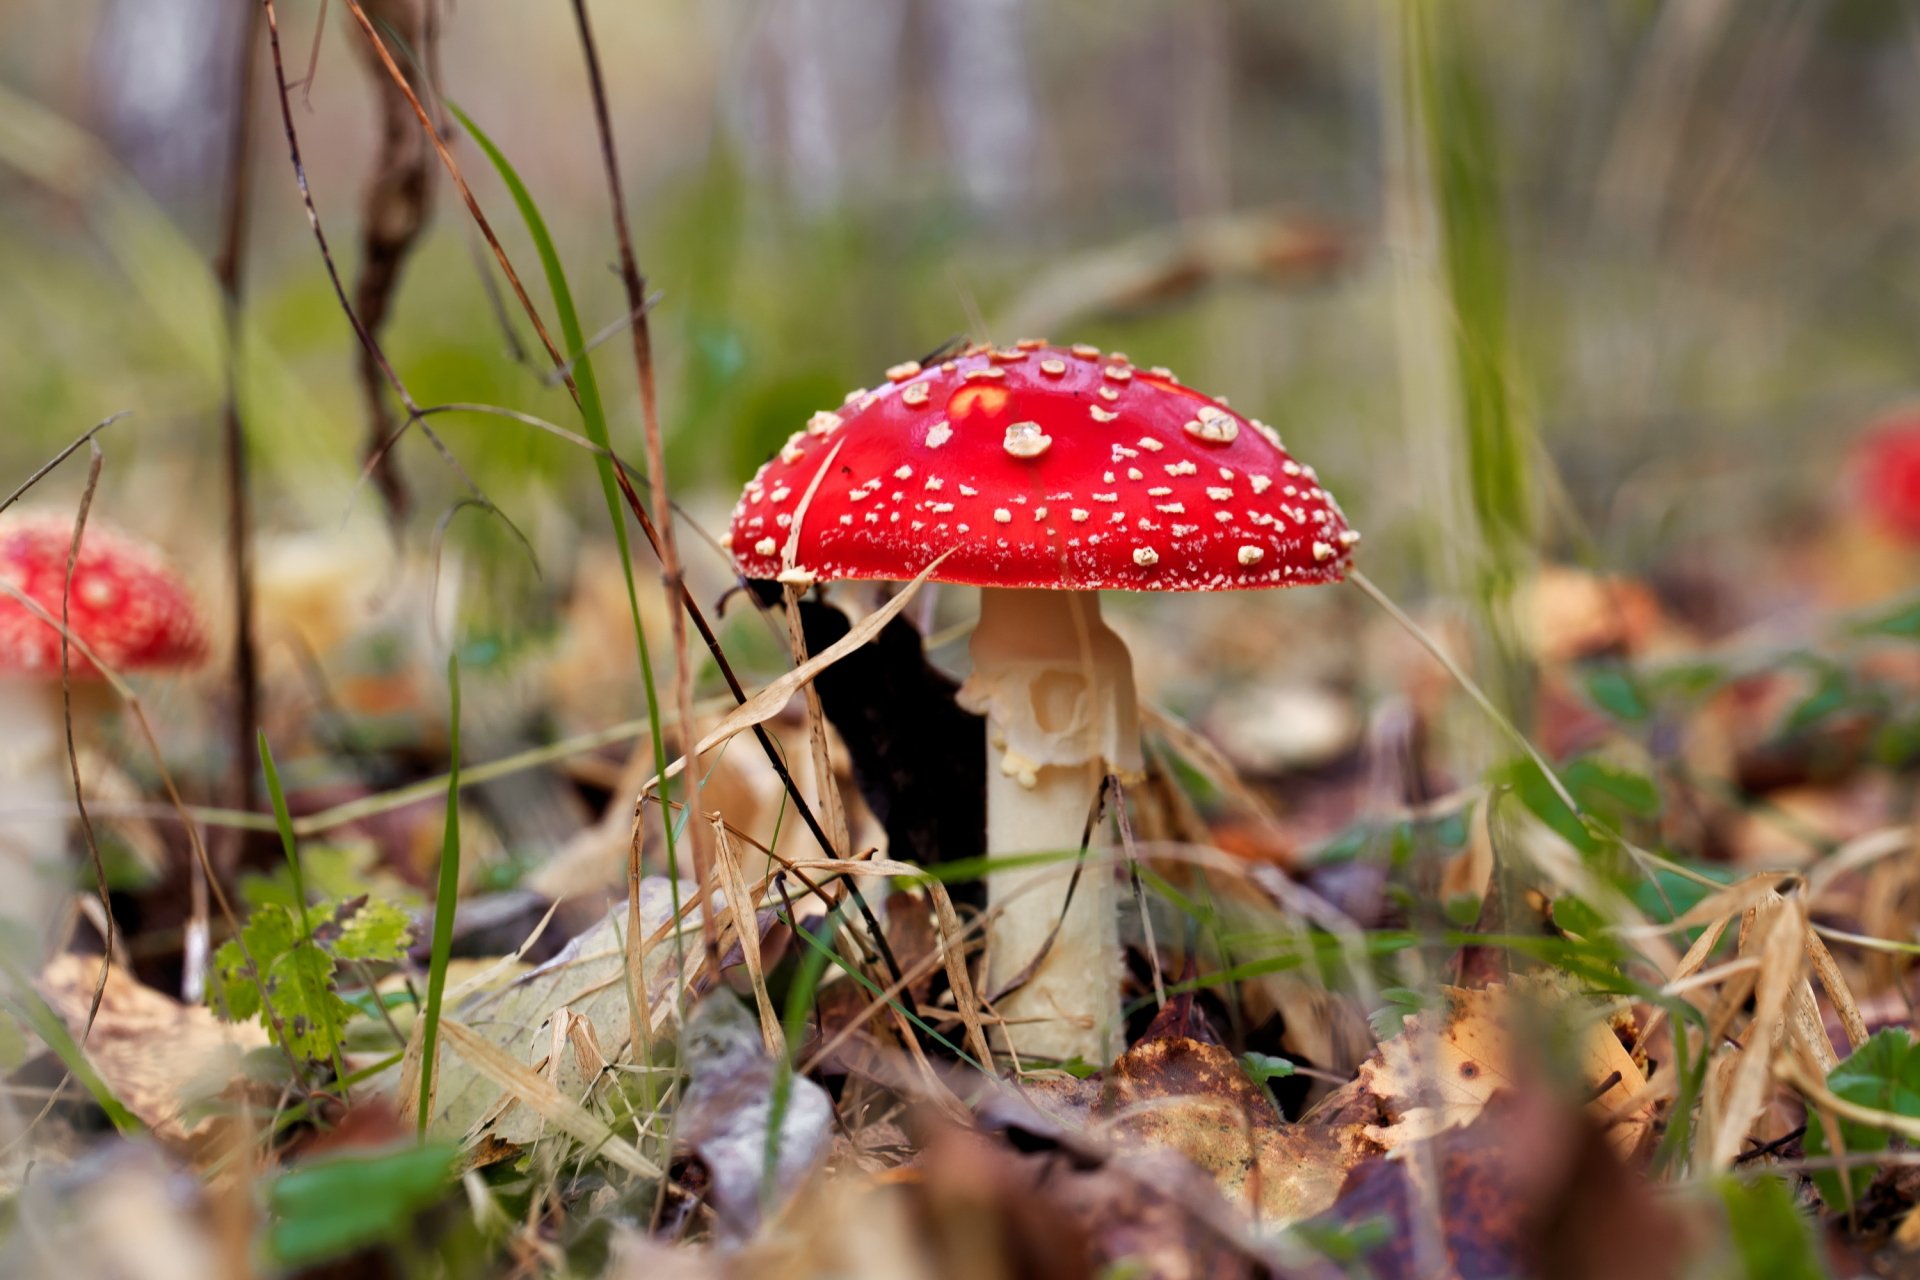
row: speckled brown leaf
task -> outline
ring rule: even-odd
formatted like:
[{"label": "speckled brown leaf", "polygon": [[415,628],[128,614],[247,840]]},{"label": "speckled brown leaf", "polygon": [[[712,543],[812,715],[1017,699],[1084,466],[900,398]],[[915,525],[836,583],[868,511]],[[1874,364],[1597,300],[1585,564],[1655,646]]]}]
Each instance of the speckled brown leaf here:
[{"label": "speckled brown leaf", "polygon": [[1257,1216],[1264,1225],[1285,1224],[1330,1206],[1349,1168],[1375,1150],[1355,1123],[1287,1123],[1236,1060],[1191,1013],[1189,1000],[1170,1002],[1146,1034],[1105,1072],[1094,1080],[1029,1082],[1027,1098],[1052,1120],[1083,1126],[1129,1147],[1176,1151],[1211,1177],[1228,1202]]},{"label": "speckled brown leaf", "polygon": [[[1531,1019],[1522,1031],[1530,1039],[1544,1028],[1548,1013],[1566,1017],[1571,1027],[1571,1048],[1596,1121],[1606,1121],[1644,1081],[1644,1075],[1598,1012],[1547,983],[1529,982],[1521,986],[1478,989],[1444,988],[1445,1010],[1408,1017],[1402,1034],[1382,1044],[1375,1056],[1362,1065],[1359,1079],[1378,1100],[1389,1122],[1369,1128],[1366,1136],[1389,1150],[1474,1121],[1497,1092],[1518,1084],[1513,1050],[1516,1020]],[[1610,1126],[1609,1137],[1623,1156],[1637,1148],[1651,1124],[1650,1102]]]},{"label": "speckled brown leaf", "polygon": [[188,1115],[192,1103],[219,1093],[241,1075],[239,1058],[245,1051],[268,1043],[264,1030],[255,1024],[223,1024],[206,1007],[190,1006],[142,984],[117,967],[111,970],[90,1034],[86,1024],[101,961],[97,956],[62,955],[49,963],[36,980],[39,991],[77,1039],[84,1035],[87,1056],[121,1101],[160,1138],[171,1143],[191,1142],[205,1129],[205,1120]]}]

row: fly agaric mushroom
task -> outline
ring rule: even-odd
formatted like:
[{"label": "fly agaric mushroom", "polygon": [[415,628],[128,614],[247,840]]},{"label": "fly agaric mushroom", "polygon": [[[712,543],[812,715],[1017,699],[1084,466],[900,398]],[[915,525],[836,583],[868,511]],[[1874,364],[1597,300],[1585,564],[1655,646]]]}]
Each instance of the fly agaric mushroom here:
[{"label": "fly agaric mushroom", "polygon": [[[988,717],[987,852],[990,858],[1076,850],[1106,773],[1137,774],[1143,766],[1131,663],[1122,641],[1100,620],[1099,591],[1207,591],[1306,585],[1340,580],[1357,537],[1311,469],[1291,459],[1274,430],[1179,382],[1166,369],[1138,370],[1122,355],[1028,340],[1006,349],[978,346],[926,368],[912,361],[889,369],[887,386],[851,393],[840,411],[817,413],[749,483],[731,521],[727,542],[744,576],[802,587],[833,579],[911,580],[945,553],[934,579],[983,588],[961,704]],[[1069,879],[1060,866],[1026,866],[989,872],[988,896],[1001,910],[990,933],[989,986],[999,991],[1033,962],[1058,919],[1060,930],[1039,969],[1000,1004],[1005,1042],[1023,1056],[1105,1062],[1118,1028],[1120,969],[1114,876],[1085,875],[1062,915]]]},{"label": "fly agaric mushroom", "polygon": [[1859,498],[1869,518],[1886,534],[1909,546],[1920,545],[1920,413],[1912,408],[1887,416],[1868,430],[1854,448]]},{"label": "fly agaric mushroom", "polygon": [[60,631],[20,601],[25,596],[58,623],[65,594],[68,631],[78,643],[68,647],[68,667],[77,697],[105,679],[82,645],[115,672],[179,667],[197,662],[204,653],[204,638],[185,586],[152,546],[94,523],[87,526],[67,594],[68,559],[74,529],[71,515],[35,514],[0,519],[0,580],[12,589],[0,594],[0,890],[0,920],[24,923],[38,937],[51,925],[65,892],[68,821],[54,815],[71,800],[63,727]]}]

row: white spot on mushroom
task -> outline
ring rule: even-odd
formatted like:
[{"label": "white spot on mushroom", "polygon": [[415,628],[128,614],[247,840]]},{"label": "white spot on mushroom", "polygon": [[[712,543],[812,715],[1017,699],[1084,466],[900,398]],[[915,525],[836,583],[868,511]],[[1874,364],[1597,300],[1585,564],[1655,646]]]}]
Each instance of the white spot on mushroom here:
[{"label": "white spot on mushroom", "polygon": [[777,576],[777,581],[783,584],[795,586],[804,589],[812,587],[817,579],[817,575],[810,570],[797,567],[784,569]]},{"label": "white spot on mushroom", "polygon": [[923,381],[913,383],[904,388],[901,394],[901,399],[905,404],[916,407],[926,404],[930,398],[931,388],[929,383]]},{"label": "white spot on mushroom", "polygon": [[807,426],[807,431],[815,436],[825,435],[834,431],[843,425],[843,420],[840,415],[831,411],[818,411],[810,417]]},{"label": "white spot on mushroom", "polygon": [[1089,518],[1090,514],[1088,510],[1080,508],[1072,508],[1069,512],[1069,516],[1071,520],[1077,523],[1083,523]]},{"label": "white spot on mushroom", "polygon": [[1001,507],[995,509],[993,513],[993,517],[996,522],[1004,524],[1011,523],[1012,519],[1012,512],[1007,508]]},{"label": "white spot on mushroom", "polygon": [[1168,496],[1173,493],[1173,489],[1169,486],[1155,486],[1148,490],[1149,495],[1157,497]]},{"label": "white spot on mushroom", "polygon": [[1084,359],[1096,359],[1101,355],[1098,347],[1087,344],[1074,344],[1070,350],[1074,356]]},{"label": "white spot on mushroom", "polygon": [[944,487],[944,481],[942,478],[935,476],[929,476],[923,481],[924,488],[929,491],[938,491]]},{"label": "white spot on mushroom", "polygon": [[1170,476],[1182,476],[1196,474],[1197,468],[1193,462],[1186,460],[1165,465],[1164,470]]},{"label": "white spot on mushroom", "polygon": [[1176,502],[1161,504],[1156,504],[1156,510],[1166,514],[1185,514],[1184,503]]},{"label": "white spot on mushroom", "polygon": [[1324,561],[1332,559],[1337,555],[1335,548],[1326,542],[1316,540],[1312,545],[1312,551],[1316,561]]},{"label": "white spot on mushroom", "polygon": [[1005,370],[996,366],[989,366],[971,370],[963,376],[963,381],[1003,380],[1006,375]]},{"label": "white spot on mushroom", "polygon": [[1003,446],[1008,455],[1021,458],[1033,458],[1045,453],[1052,443],[1052,439],[1043,433],[1036,422],[1024,421],[1009,425],[1006,429]]},{"label": "white spot on mushroom", "polygon": [[1046,344],[1045,340],[1027,337],[1016,340],[1015,347],[1022,351],[1035,351],[1043,348]]},{"label": "white spot on mushroom", "polygon": [[1036,521],[1040,521],[1046,519],[1049,509],[1045,506],[1037,506],[1033,512],[1033,516]]},{"label": "white spot on mushroom", "polygon": [[1098,502],[1109,503],[1115,503],[1119,500],[1119,496],[1117,492],[1111,493],[1095,493],[1091,495],[1092,499]]},{"label": "white spot on mushroom", "polygon": [[788,528],[793,524],[793,515],[790,513],[781,513],[775,517],[776,526],[783,529]]},{"label": "white spot on mushroom", "polygon": [[1207,495],[1211,500],[1224,502],[1231,500],[1234,494],[1230,487],[1209,486],[1206,490]]},{"label": "white spot on mushroom", "polygon": [[962,496],[970,497],[977,496],[979,491],[974,487],[964,483],[960,483],[957,488]]},{"label": "white spot on mushroom", "polygon": [[1067,369],[1066,362],[1056,358],[1050,358],[1040,362],[1039,367],[1043,374],[1050,377],[1059,377],[1064,375]]},{"label": "white spot on mushroom", "polygon": [[848,392],[843,399],[843,405],[852,404],[868,394],[866,388],[860,387]]},{"label": "white spot on mushroom", "polygon": [[1117,365],[1109,365],[1103,370],[1103,374],[1106,379],[1118,383],[1125,383],[1131,380],[1133,375],[1131,370]]},{"label": "white spot on mushroom", "polygon": [[1214,514],[1217,521],[1223,523],[1229,523],[1232,519],[1232,513],[1228,511],[1216,511]]},{"label": "white spot on mushroom", "polygon": [[851,513],[843,513],[838,518],[839,523],[843,526],[849,526],[854,522]]},{"label": "white spot on mushroom", "polygon": [[1095,421],[1103,423],[1109,423],[1114,421],[1118,418],[1119,414],[1103,409],[1097,405],[1089,405],[1090,414]]},{"label": "white spot on mushroom", "polygon": [[1128,468],[1127,473],[1128,480],[1137,481],[1143,479],[1143,473],[1137,468]]},{"label": "white spot on mushroom", "polygon": [[1186,524],[1176,524],[1171,525],[1171,531],[1176,538],[1190,535],[1198,531],[1201,526]]},{"label": "white spot on mushroom", "polygon": [[1240,564],[1250,566],[1258,563],[1265,558],[1265,549],[1255,545],[1242,545],[1237,552],[1237,557]]},{"label": "white spot on mushroom", "polygon": [[1300,476],[1303,472],[1303,468],[1296,462],[1291,459],[1287,459],[1282,465],[1282,469],[1284,473],[1290,476]]},{"label": "white spot on mushroom", "polygon": [[948,502],[936,502],[929,505],[929,509],[934,513],[939,514],[944,514],[952,512],[955,508],[955,504]]},{"label": "white spot on mushroom", "polygon": [[1239,422],[1214,405],[1201,406],[1197,417],[1184,423],[1183,428],[1187,433],[1202,441],[1220,444],[1230,443],[1238,437]]},{"label": "white spot on mushroom", "polygon": [[1150,452],[1160,452],[1164,447],[1163,442],[1150,437],[1143,437],[1137,441],[1139,447]]},{"label": "white spot on mushroom", "polygon": [[790,488],[785,485],[779,485],[772,492],[770,496],[773,502],[777,503],[785,501],[791,492]]},{"label": "white spot on mushroom", "polygon": [[1098,394],[1101,398],[1110,402],[1117,402],[1121,396],[1118,388],[1111,386],[1103,386],[1098,389]]},{"label": "white spot on mushroom", "polygon": [[1115,483],[1115,473],[1110,470],[1103,472],[1103,481],[1110,484]]},{"label": "white spot on mushroom", "polygon": [[1271,477],[1257,474],[1250,477],[1250,485],[1256,495],[1264,494],[1272,483]]},{"label": "white spot on mushroom", "polygon": [[1133,550],[1132,557],[1136,565],[1143,567],[1150,567],[1158,563],[1159,557],[1157,551],[1150,547],[1138,547]]},{"label": "white spot on mushroom", "polygon": [[1350,547],[1358,543],[1362,536],[1358,531],[1350,530],[1345,530],[1337,535],[1337,540],[1344,546]]},{"label": "white spot on mushroom", "polygon": [[945,444],[952,436],[953,432],[949,423],[943,420],[932,427],[927,434],[924,442],[927,448],[938,448]]},{"label": "white spot on mushroom", "polygon": [[889,367],[886,371],[886,375],[891,382],[902,382],[922,372],[922,366],[916,361],[907,361]]},{"label": "white spot on mushroom", "polygon": [[764,537],[755,542],[753,549],[756,555],[763,556],[770,556],[774,554],[778,545],[775,539],[771,537]]}]

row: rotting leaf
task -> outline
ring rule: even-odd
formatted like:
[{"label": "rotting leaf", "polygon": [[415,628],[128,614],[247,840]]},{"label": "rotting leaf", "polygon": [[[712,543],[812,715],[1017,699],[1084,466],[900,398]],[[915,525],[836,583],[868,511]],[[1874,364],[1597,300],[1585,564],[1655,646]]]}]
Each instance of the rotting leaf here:
[{"label": "rotting leaf", "polygon": [[1359,1079],[1381,1105],[1389,1123],[1371,1127],[1366,1136],[1388,1150],[1472,1123],[1500,1090],[1516,1087],[1524,1064],[1514,1049],[1516,1033],[1527,1032],[1527,1043],[1536,1043],[1539,1027],[1521,1024],[1524,1018],[1543,1023],[1571,1014],[1565,1025],[1569,1055],[1578,1068],[1582,1087],[1592,1095],[1588,1107],[1598,1123],[1612,1122],[1608,1138],[1624,1156],[1636,1149],[1652,1125],[1651,1103],[1642,1103],[1630,1116],[1613,1116],[1645,1078],[1607,1023],[1547,982],[1528,981],[1511,986],[1480,989],[1444,988],[1445,1012],[1427,1011],[1407,1017],[1401,1034],[1381,1044],[1376,1055],[1361,1066]]},{"label": "rotting leaf", "polygon": [[[677,1143],[700,1159],[708,1177],[708,1198],[725,1233],[736,1240],[751,1235],[763,1215],[788,1198],[831,1148],[834,1105],[824,1089],[805,1077],[792,1076],[779,1125],[778,1144],[770,1144],[777,1062],[765,1052],[757,1023],[731,994],[720,991],[702,1001],[690,1017],[682,1038],[683,1059],[691,1077],[677,1113]],[[770,1178],[767,1168],[771,1145],[777,1145],[777,1162]]]},{"label": "rotting leaf", "polygon": [[[265,1032],[257,1026],[222,1023],[205,1007],[185,1005],[164,993],[145,986],[116,966],[110,972],[85,1048],[88,1059],[128,1109],[165,1142],[194,1142],[204,1134],[207,1118],[193,1114],[195,1104],[242,1076],[240,1055],[268,1044]],[[35,984],[48,1005],[78,1037],[86,1027],[101,958],[94,956],[63,955],[48,963]]]},{"label": "rotting leaf", "polygon": [[1263,1224],[1283,1224],[1311,1215],[1331,1204],[1349,1167],[1373,1150],[1354,1125],[1284,1122],[1266,1089],[1252,1079],[1232,1053],[1216,1042],[1191,1010],[1191,995],[1170,1001],[1139,1041],[1106,1070],[1085,1081],[1033,1079],[1025,1084],[1026,1096],[1048,1116],[1069,1125],[1082,1123],[1128,1147],[1162,1149],[1178,1153],[1209,1175],[1230,1203],[1255,1213]]}]

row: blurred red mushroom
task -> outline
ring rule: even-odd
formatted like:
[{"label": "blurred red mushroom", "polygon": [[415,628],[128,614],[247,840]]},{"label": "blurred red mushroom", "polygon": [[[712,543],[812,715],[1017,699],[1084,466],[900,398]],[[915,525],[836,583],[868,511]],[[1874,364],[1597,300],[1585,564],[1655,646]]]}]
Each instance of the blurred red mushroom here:
[{"label": "blurred red mushroom", "polygon": [[[961,703],[988,717],[987,852],[990,857],[1077,850],[1105,774],[1136,774],[1143,768],[1132,667],[1125,645],[1100,619],[1099,591],[1210,591],[1290,586],[1338,581],[1357,537],[1313,471],[1288,456],[1276,432],[1156,369],[1137,369],[1121,354],[1028,341],[1003,349],[977,346],[927,369],[912,361],[889,370],[887,387],[853,392],[839,412],[820,412],[750,481],[730,523],[730,547],[744,575],[803,587],[831,579],[912,579],[945,553],[935,579],[984,587]],[[989,990],[1016,983],[1053,938],[1043,962],[997,1009],[1007,1021],[1004,1042],[1028,1056],[1105,1062],[1117,1046],[1120,968],[1114,876],[1084,874],[1069,903],[1066,870],[1056,864],[993,871],[987,891],[998,912],[990,933]]]},{"label": "blurred red mushroom", "polygon": [[[64,744],[61,674],[63,595],[69,634],[68,666],[76,696],[105,684],[101,664],[116,672],[177,668],[198,662],[206,646],[195,607],[180,579],[151,545],[91,522],[74,565],[70,596],[67,589],[73,519],[71,514],[22,514],[0,520],[0,688],[0,925],[38,944],[57,921],[59,904],[71,887],[67,848],[72,795]],[[94,698],[77,698],[76,719]]]},{"label": "blurred red mushroom", "polygon": [[1857,492],[1865,515],[1881,533],[1910,545],[1920,545],[1920,408],[1913,408],[1888,416],[1867,430],[1855,447],[1855,468]]}]

